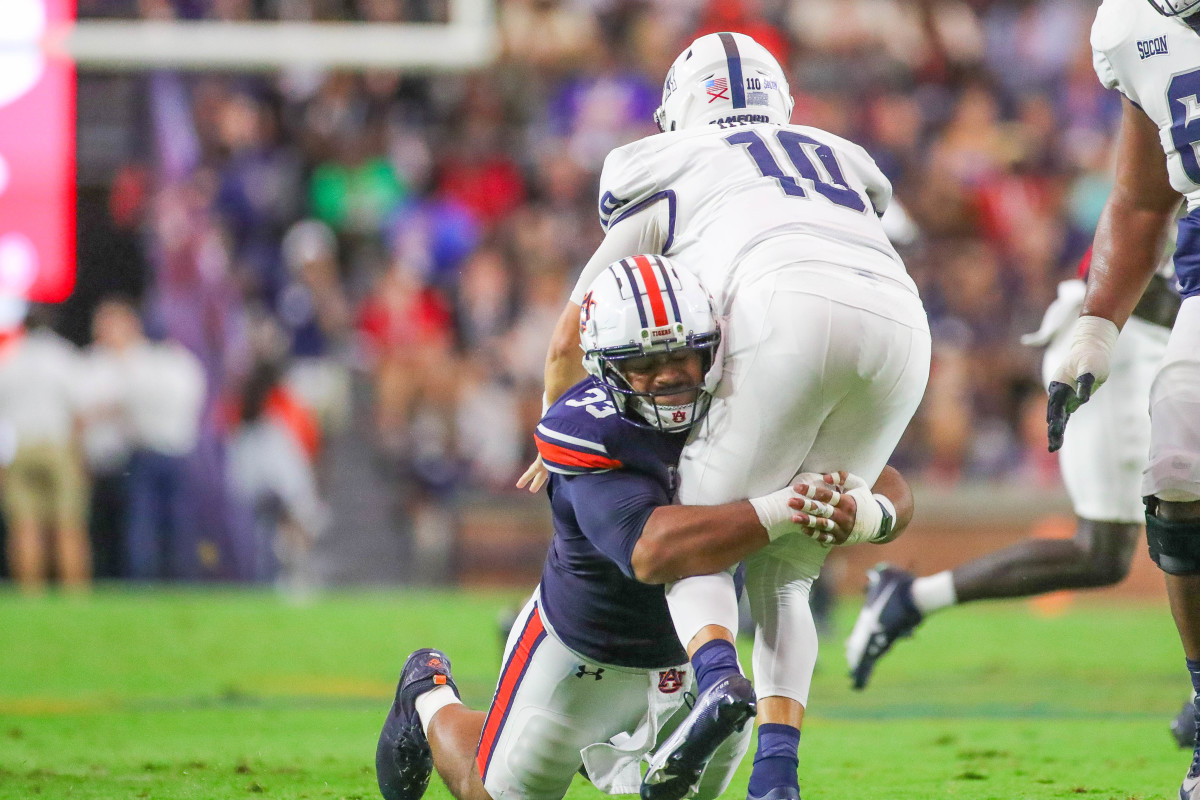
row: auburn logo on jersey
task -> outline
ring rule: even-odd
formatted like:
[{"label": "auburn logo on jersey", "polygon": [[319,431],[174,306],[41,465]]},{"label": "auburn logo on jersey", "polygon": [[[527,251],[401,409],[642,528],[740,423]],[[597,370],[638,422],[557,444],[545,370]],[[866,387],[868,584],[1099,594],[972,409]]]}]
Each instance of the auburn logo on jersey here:
[{"label": "auburn logo on jersey", "polygon": [[675,668],[659,672],[659,679],[658,688],[660,692],[670,694],[679,691],[682,687],[686,670],[682,670]]}]

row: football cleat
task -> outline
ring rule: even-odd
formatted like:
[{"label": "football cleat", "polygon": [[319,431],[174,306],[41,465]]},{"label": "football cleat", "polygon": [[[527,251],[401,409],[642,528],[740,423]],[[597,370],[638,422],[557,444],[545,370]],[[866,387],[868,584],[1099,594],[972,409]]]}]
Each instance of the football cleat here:
[{"label": "football cleat", "polygon": [[775,788],[763,795],[755,795],[748,792],[747,796],[747,800],[800,800],[800,794],[798,789],[794,787],[787,786]]},{"label": "football cleat", "polygon": [[395,698],[386,719],[378,741],[376,756],[376,769],[378,785],[385,800],[419,800],[427,789],[433,769],[432,752],[415,708],[415,701],[418,696],[439,686],[449,686],[456,695],[460,695],[451,676],[449,658],[437,649],[424,648],[410,654],[402,668]]},{"label": "football cleat", "polygon": [[911,595],[912,575],[900,569],[881,564],[868,572],[868,589],[865,603],[846,642],[846,655],[854,690],[861,690],[865,687],[877,662],[899,638],[910,636],[923,617],[913,603]]},{"label": "football cleat", "polygon": [[[1200,800],[1200,741],[1194,741],[1193,746],[1193,758],[1189,770],[1182,783],[1179,793],[1180,800]],[[1200,739],[1200,697],[1195,697],[1191,703],[1193,716],[1192,725],[1193,735],[1196,739]]]},{"label": "football cleat", "polygon": [[1197,741],[1197,715],[1196,708],[1192,700],[1185,702],[1180,711],[1170,724],[1170,732],[1180,748],[1195,748]]},{"label": "football cleat", "polygon": [[652,756],[640,789],[641,800],[680,800],[694,791],[709,760],[720,745],[736,732],[741,731],[748,720],[756,715],[756,698],[750,681],[742,675],[735,674],[721,680],[701,694],[682,723]]}]

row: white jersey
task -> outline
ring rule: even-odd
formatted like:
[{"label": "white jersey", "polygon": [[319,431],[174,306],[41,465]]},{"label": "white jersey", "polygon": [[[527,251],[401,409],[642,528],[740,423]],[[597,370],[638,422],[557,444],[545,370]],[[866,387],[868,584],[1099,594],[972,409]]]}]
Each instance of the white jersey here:
[{"label": "white jersey", "polygon": [[1098,11],[1091,33],[1094,69],[1105,87],[1118,89],[1149,116],[1159,128],[1171,185],[1186,197],[1189,211],[1200,207],[1200,160],[1196,147],[1200,139],[1200,35],[1181,18],[1161,16],[1146,0],[1104,0]]},{"label": "white jersey", "polygon": [[[642,243],[656,252],[678,259],[697,275],[721,305],[735,272],[800,262],[830,265],[891,280],[916,294],[916,289],[879,221],[891,198],[891,184],[863,148],[819,129],[793,125],[720,123],[702,127],[651,136],[612,151],[605,161],[600,184],[600,220],[606,231],[618,225],[640,225]],[[759,244],[786,242],[785,258],[746,258]]]}]

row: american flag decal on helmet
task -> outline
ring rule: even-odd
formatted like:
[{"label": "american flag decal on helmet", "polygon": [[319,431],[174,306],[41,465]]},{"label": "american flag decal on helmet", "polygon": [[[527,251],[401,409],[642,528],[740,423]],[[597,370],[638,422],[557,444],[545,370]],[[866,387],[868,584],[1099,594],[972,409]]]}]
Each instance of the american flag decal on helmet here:
[{"label": "american flag decal on helmet", "polygon": [[728,94],[729,90],[729,82],[727,78],[722,77],[720,78],[710,78],[704,82],[704,86],[709,98],[708,102],[711,103],[719,99],[730,99]]}]

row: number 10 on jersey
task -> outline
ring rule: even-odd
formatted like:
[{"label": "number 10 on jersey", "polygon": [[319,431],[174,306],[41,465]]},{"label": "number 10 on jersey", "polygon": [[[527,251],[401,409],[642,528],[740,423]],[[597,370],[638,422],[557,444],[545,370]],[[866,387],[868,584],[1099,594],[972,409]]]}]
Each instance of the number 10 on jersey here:
[{"label": "number 10 on jersey", "polygon": [[[866,210],[866,204],[861,196],[847,184],[832,148],[808,136],[787,130],[780,130],[773,135],[800,176],[812,182],[814,190],[835,204],[861,213]],[[755,131],[743,131],[724,138],[729,144],[745,147],[763,177],[774,179],[787,196],[805,198],[808,194],[797,178],[786,174],[759,133]],[[814,152],[829,179],[821,176],[809,153]]]}]

